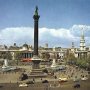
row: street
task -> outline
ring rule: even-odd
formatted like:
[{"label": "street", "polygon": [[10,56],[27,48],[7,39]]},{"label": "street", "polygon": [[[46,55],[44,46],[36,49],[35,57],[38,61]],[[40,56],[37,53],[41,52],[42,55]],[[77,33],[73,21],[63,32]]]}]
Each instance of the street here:
[{"label": "street", "polygon": [[[72,81],[64,82],[60,85],[60,87],[55,86],[57,87],[53,86],[50,87],[50,84],[53,85],[53,82],[46,83],[36,82],[35,84],[31,84],[27,86],[29,87],[19,87],[19,84],[15,83],[7,83],[9,84],[6,83],[0,84],[0,90],[75,90],[73,89],[78,90],[76,89],[83,90],[90,90],[90,79],[86,80],[88,81],[80,81],[80,83],[81,87],[79,88],[75,88],[73,87],[75,82]],[[57,81],[56,83],[58,83]]]}]

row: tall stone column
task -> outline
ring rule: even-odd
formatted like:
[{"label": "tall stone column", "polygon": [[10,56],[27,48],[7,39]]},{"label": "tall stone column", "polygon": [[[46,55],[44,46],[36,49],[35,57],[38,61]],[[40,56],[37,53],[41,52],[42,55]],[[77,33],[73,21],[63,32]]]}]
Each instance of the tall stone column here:
[{"label": "tall stone column", "polygon": [[41,67],[40,69],[40,64],[41,60],[38,56],[38,21],[40,17],[38,14],[38,7],[36,5],[35,13],[33,17],[34,21],[34,54],[32,60],[33,65],[32,66],[32,70],[30,74],[30,76],[35,78],[36,77],[41,77],[46,76],[42,71]]},{"label": "tall stone column", "polygon": [[33,65],[33,69],[38,69],[39,68],[39,64],[41,60],[38,56],[38,21],[40,17],[38,14],[38,7],[36,5],[35,13],[33,17],[34,21],[34,54],[32,59]]},{"label": "tall stone column", "polygon": [[34,21],[34,55],[37,56],[38,56],[38,21],[40,17],[38,14],[38,7],[36,5],[36,8],[35,13],[33,17]]}]

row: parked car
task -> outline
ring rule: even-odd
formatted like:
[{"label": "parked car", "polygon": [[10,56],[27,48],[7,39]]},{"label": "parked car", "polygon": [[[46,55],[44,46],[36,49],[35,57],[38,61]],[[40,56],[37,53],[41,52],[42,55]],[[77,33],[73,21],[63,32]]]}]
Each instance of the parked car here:
[{"label": "parked car", "polygon": [[4,86],[0,85],[0,89],[1,88]]},{"label": "parked car", "polygon": [[34,82],[32,81],[27,81],[26,84],[34,84]]},{"label": "parked car", "polygon": [[90,71],[88,71],[88,74],[90,74]]},{"label": "parked car", "polygon": [[19,84],[19,87],[27,87],[29,86],[25,83],[21,83],[23,84]]},{"label": "parked car", "polygon": [[28,75],[24,73],[22,73],[19,78],[21,81],[28,79]]},{"label": "parked car", "polygon": [[87,77],[83,77],[83,78],[80,79],[84,81],[88,79]]},{"label": "parked car", "polygon": [[76,84],[75,83],[74,88],[80,88],[80,84]]},{"label": "parked car", "polygon": [[48,80],[43,80],[42,83],[49,83]]},{"label": "parked car", "polygon": [[59,81],[64,82],[68,81],[69,80],[65,77],[63,78],[59,78]]},{"label": "parked car", "polygon": [[80,78],[74,78],[73,81],[75,82],[79,82],[80,80]]}]

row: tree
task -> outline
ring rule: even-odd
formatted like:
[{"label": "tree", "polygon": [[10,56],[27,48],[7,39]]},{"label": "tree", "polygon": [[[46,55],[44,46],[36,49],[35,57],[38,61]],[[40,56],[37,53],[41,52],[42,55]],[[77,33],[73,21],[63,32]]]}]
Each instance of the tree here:
[{"label": "tree", "polygon": [[42,53],[41,58],[47,60],[49,60],[50,56],[50,54],[48,53]]},{"label": "tree", "polygon": [[90,71],[90,55],[88,55],[87,60],[87,67]]},{"label": "tree", "polygon": [[82,68],[86,68],[87,66],[87,60],[83,59],[77,59],[76,65],[77,65]]},{"label": "tree", "polygon": [[10,52],[0,52],[0,58],[11,60],[12,58],[12,56]]},{"label": "tree", "polygon": [[19,52],[15,52],[15,58],[17,66],[18,64],[18,63],[21,59],[21,53]]},{"label": "tree", "polygon": [[73,53],[69,53],[67,57],[65,58],[67,58],[67,62],[72,63],[70,64],[75,64],[77,59],[74,55]]}]

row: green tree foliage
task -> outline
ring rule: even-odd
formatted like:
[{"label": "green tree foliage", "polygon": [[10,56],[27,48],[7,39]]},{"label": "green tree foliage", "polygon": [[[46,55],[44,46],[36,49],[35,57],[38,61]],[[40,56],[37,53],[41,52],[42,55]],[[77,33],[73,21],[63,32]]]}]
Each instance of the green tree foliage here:
[{"label": "green tree foliage", "polygon": [[78,67],[86,68],[90,68],[90,56],[87,57],[89,58],[83,59],[84,58],[78,59],[77,60],[76,65],[80,66]]},{"label": "green tree foliage", "polygon": [[5,59],[12,60],[12,56],[10,52],[0,52],[0,58]]},{"label": "green tree foliage", "polygon": [[87,63],[85,59],[78,59],[76,63],[77,65],[81,67],[86,68],[86,63]]},{"label": "green tree foliage", "polygon": [[48,53],[42,53],[42,54],[41,58],[47,60],[49,60],[50,56],[50,54]]},{"label": "green tree foliage", "polygon": [[18,64],[21,59],[21,57],[22,57],[20,52],[15,52],[15,58],[17,66]]},{"label": "green tree foliage", "polygon": [[87,62],[87,67],[90,68],[90,55],[88,55]]},{"label": "green tree foliage", "polygon": [[76,59],[73,53],[68,53],[66,57],[67,61],[68,62],[73,63],[71,64],[76,63],[77,57]]},{"label": "green tree foliage", "polygon": [[68,60],[72,61],[76,59],[73,53],[70,53],[68,56]]}]

